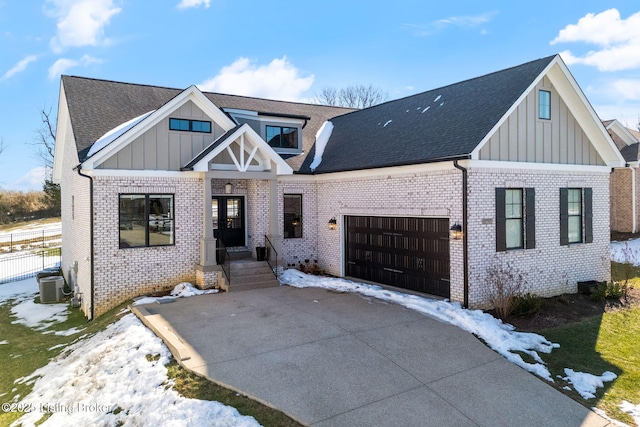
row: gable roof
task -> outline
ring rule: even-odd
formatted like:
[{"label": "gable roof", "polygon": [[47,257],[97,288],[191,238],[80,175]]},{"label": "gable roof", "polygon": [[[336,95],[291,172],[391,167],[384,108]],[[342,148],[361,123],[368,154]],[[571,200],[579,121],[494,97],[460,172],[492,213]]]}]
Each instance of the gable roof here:
[{"label": "gable roof", "polygon": [[612,120],[603,120],[602,122],[626,162],[636,162],[640,160],[639,156],[640,138],[640,133],[626,127],[620,123],[616,118]]},{"label": "gable roof", "polygon": [[[193,159],[184,166],[182,170],[209,171],[209,162],[212,160],[225,149],[227,149],[237,169],[242,172],[247,171],[251,166],[252,160],[256,160],[260,163],[266,161],[273,164],[278,175],[292,174],[293,170],[249,125],[245,123],[237,126],[226,132],[208,146]],[[241,137],[240,146],[241,153],[245,150],[245,140],[249,140],[252,151],[247,157],[243,152],[238,160],[229,148],[232,142]],[[262,160],[258,160],[259,156]]]},{"label": "gable roof", "polygon": [[[468,158],[471,153],[532,83],[556,56],[550,56],[518,66],[397,100],[391,101],[366,109],[350,113],[331,120],[335,127],[323,155],[323,161],[314,172],[319,173],[384,167],[440,161],[448,159]],[[309,166],[313,157],[308,155],[300,172],[310,172]]]},{"label": "gable roof", "polygon": [[[182,89],[127,83],[63,75],[60,81],[64,90],[76,143],[76,149],[81,162],[85,160],[91,146],[104,134],[122,124],[147,112],[158,109],[183,92]],[[328,119],[354,110],[345,108],[271,100],[241,96],[202,92],[217,108],[258,111],[265,115],[271,113],[276,115],[310,117],[303,133],[303,156],[296,156],[286,161],[294,170],[298,168],[313,145],[315,132]]]}]

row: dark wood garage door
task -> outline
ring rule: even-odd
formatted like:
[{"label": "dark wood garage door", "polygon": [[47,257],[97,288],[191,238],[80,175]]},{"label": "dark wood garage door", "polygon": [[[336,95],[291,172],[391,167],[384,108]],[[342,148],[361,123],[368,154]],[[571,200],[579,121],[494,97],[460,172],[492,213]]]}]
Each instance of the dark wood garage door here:
[{"label": "dark wood garage door", "polygon": [[431,218],[346,216],[345,220],[346,224],[346,275],[370,281],[450,298],[449,219]]}]

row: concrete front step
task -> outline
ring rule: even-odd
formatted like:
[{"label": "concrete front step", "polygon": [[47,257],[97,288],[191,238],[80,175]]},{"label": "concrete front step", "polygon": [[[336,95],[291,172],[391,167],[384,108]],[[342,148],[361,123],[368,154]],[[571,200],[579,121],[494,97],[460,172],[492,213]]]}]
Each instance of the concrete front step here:
[{"label": "concrete front step", "polygon": [[231,261],[231,282],[229,286],[229,291],[235,291],[280,286],[279,282],[276,278],[268,264],[264,261],[244,260]]}]

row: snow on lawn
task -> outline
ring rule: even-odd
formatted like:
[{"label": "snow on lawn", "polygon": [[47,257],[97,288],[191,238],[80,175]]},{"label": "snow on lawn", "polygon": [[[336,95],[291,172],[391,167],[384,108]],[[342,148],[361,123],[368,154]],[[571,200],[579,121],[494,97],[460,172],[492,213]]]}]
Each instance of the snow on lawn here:
[{"label": "snow on lawn", "polygon": [[[479,310],[471,310],[463,309],[460,304],[426,298],[414,295],[410,295],[384,289],[380,286],[364,284],[341,279],[314,276],[305,274],[297,270],[288,269],[280,277],[280,281],[285,284],[296,287],[319,287],[344,292],[354,292],[384,300],[396,303],[458,327],[479,337],[492,349],[517,365],[553,383],[550,373],[537,352],[549,353],[560,345],[548,341],[545,337],[533,333],[517,332],[513,326]],[[529,355],[538,363],[528,363],[523,360],[518,351]]]},{"label": "snow on lawn", "polygon": [[184,297],[188,297],[206,294],[217,293],[217,289],[200,290],[188,282],[182,282],[175,286],[173,290],[170,292],[170,296],[156,297],[142,297],[134,299],[133,305],[139,305],[165,301]]},{"label": "snow on lawn", "polygon": [[70,313],[68,303],[54,304],[47,304],[35,303],[34,298],[29,298],[18,303],[11,308],[11,314],[17,318],[11,324],[21,324],[38,331],[45,329],[53,324],[65,321]]},{"label": "snow on lawn", "polygon": [[600,376],[593,375],[588,373],[574,371],[569,368],[565,368],[564,370],[566,377],[562,378],[572,384],[575,390],[585,399],[595,398],[596,388],[604,386],[603,382],[610,382],[617,378],[616,374],[607,370]]},{"label": "snow on lawn", "polygon": [[[165,425],[180,426],[202,425],[213,426],[259,426],[253,417],[241,416],[236,409],[215,402],[183,398],[175,391],[168,380],[165,366],[169,361],[170,353],[159,338],[148,329],[132,314],[126,314],[118,321],[94,336],[71,345],[56,359],[17,382],[33,384],[32,392],[20,400],[21,406],[33,408],[33,412],[26,413],[13,424],[32,425],[42,417],[44,411],[48,410],[53,414],[41,425],[108,425],[141,426]],[[148,361],[147,355],[155,356]]]},{"label": "snow on lawn", "polygon": [[26,225],[22,226],[18,228],[11,228],[6,230],[0,231],[0,237],[8,236],[10,234],[38,231],[43,231],[47,232],[61,229],[61,221],[50,222],[46,222],[42,220],[37,221],[33,221]]},{"label": "snow on lawn", "polygon": [[610,246],[611,254],[611,260],[620,263],[627,263],[629,262],[636,266],[640,266],[640,239],[633,239],[626,241],[619,242],[617,241],[612,241]]},{"label": "snow on lawn", "polygon": [[619,406],[621,410],[631,415],[637,425],[640,425],[640,404],[638,405],[633,405],[633,404],[626,401],[623,401]]},{"label": "snow on lawn", "polygon": [[38,293],[39,293],[39,286],[35,277],[27,279],[0,284],[0,305],[10,299],[21,298]]}]

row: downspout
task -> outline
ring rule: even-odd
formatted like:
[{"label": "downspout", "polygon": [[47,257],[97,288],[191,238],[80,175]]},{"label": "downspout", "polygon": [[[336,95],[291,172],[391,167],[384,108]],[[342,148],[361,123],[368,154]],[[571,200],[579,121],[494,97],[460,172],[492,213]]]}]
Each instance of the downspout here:
[{"label": "downspout", "polygon": [[637,215],[636,198],[637,200],[636,191],[636,172],[635,168],[631,165],[628,166],[631,171],[632,179],[631,183],[632,185],[632,189],[631,193],[632,197],[632,233],[636,234],[637,230]]},{"label": "downspout", "polygon": [[469,297],[468,263],[468,229],[467,225],[468,209],[468,170],[458,164],[458,160],[453,160],[453,166],[462,172],[462,210],[463,216],[462,220],[463,238],[463,275],[464,273],[463,282],[463,306],[468,309]]},{"label": "downspout", "polygon": [[94,280],[94,217],[93,219],[94,201],[93,203],[94,195],[93,180],[92,176],[81,173],[81,164],[75,168],[79,175],[82,177],[88,178],[90,182],[90,261],[91,265],[90,272],[90,292],[91,296],[90,313],[90,320],[94,320],[94,299],[95,295]]}]

